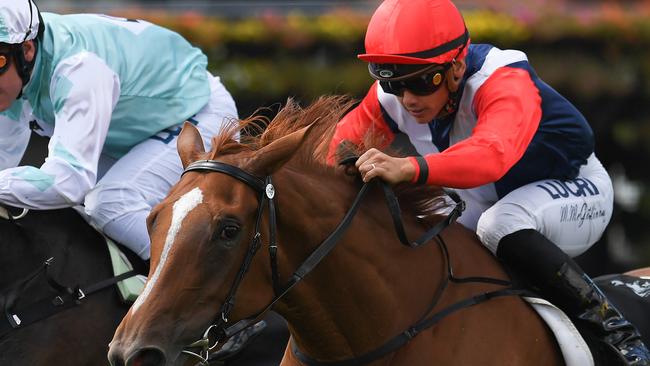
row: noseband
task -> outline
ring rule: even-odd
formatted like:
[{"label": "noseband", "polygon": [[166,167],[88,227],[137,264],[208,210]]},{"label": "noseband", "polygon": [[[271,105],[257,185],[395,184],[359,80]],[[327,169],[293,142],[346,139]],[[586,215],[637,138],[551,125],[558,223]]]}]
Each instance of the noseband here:
[{"label": "noseband", "polygon": [[[255,231],[245,258],[222,306],[217,320],[205,330],[203,338],[187,346],[182,352],[198,359],[201,365],[207,366],[210,352],[217,346],[222,339],[230,337],[253,325],[262,315],[268,311],[321,262],[335,246],[352,221],[369,186],[374,180],[363,185],[345,216],[335,229],[302,263],[284,286],[280,286],[277,265],[277,258],[275,196],[276,192],[270,175],[262,179],[235,166],[213,160],[199,160],[188,165],[182,174],[192,171],[215,172],[228,175],[245,183],[260,195],[257,212]],[[456,303],[429,317],[425,317],[437,304],[449,282],[480,282],[508,286],[509,282],[498,279],[479,277],[458,278],[454,276],[446,245],[439,233],[459,217],[464,209],[464,202],[455,199],[456,205],[447,217],[422,235],[418,240],[408,241],[403,225],[398,202],[391,188],[384,181],[379,181],[382,185],[383,189],[398,237],[403,244],[409,247],[417,247],[428,242],[435,237],[441,248],[447,270],[447,276],[436,292],[433,302],[423,318],[415,324],[380,347],[359,357],[339,362],[319,362],[304,354],[292,343],[293,354],[305,365],[359,365],[370,362],[398,349],[423,330],[432,326],[444,317],[460,309],[483,302],[495,297],[517,295],[521,293],[510,288],[484,293]],[[236,293],[260,245],[260,226],[266,200],[269,206],[269,252],[275,298],[262,310],[252,317],[238,322],[227,328],[228,318],[234,306]],[[211,345],[210,336],[215,331],[216,340]],[[188,351],[192,348],[201,348],[200,353]]]}]

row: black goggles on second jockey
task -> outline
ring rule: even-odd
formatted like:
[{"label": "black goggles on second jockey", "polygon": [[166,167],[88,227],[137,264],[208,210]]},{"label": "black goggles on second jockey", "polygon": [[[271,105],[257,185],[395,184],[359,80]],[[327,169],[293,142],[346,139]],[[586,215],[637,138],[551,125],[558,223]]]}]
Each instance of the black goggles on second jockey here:
[{"label": "black goggles on second jockey", "polygon": [[378,80],[380,85],[384,92],[402,97],[405,89],[416,95],[423,96],[432,94],[442,86],[447,71],[450,67],[451,63],[441,65],[437,64],[423,66],[419,65],[376,64],[370,63],[368,67],[371,75],[374,79]]}]

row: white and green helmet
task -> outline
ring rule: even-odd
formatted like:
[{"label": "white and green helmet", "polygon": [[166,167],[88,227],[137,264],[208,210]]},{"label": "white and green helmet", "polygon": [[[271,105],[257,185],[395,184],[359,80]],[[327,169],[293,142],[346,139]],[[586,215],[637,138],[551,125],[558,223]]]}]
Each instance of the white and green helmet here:
[{"label": "white and green helmet", "polygon": [[0,42],[10,44],[19,44],[37,37],[40,23],[39,18],[39,12],[35,3],[31,0],[0,0]]}]

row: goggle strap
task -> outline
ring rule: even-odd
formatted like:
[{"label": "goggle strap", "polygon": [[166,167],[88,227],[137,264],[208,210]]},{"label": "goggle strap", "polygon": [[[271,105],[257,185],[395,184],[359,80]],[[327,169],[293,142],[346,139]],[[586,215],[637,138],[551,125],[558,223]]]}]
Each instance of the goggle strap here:
[{"label": "goggle strap", "polygon": [[[420,75],[425,74],[438,68],[442,65],[439,64],[432,64],[429,66],[424,68],[405,75],[400,76],[391,78],[384,78],[374,73],[372,64],[368,64],[369,73],[375,80],[384,81],[399,81],[412,78]],[[441,74],[446,72],[451,66],[450,62],[443,65],[442,70],[438,70]]]},{"label": "goggle strap", "polygon": [[26,0],[28,1],[28,5],[30,12],[30,23],[28,27],[27,31],[23,40],[23,42],[25,42],[31,33],[32,24],[33,18],[33,13],[31,0]]}]

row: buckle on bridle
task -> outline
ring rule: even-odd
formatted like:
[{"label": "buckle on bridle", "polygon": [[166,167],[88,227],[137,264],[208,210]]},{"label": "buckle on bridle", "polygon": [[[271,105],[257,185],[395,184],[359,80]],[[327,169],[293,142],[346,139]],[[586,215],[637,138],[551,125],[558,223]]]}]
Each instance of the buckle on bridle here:
[{"label": "buckle on bridle", "polygon": [[20,327],[22,321],[18,315],[16,314],[11,314],[8,318],[10,324],[14,329]]}]

